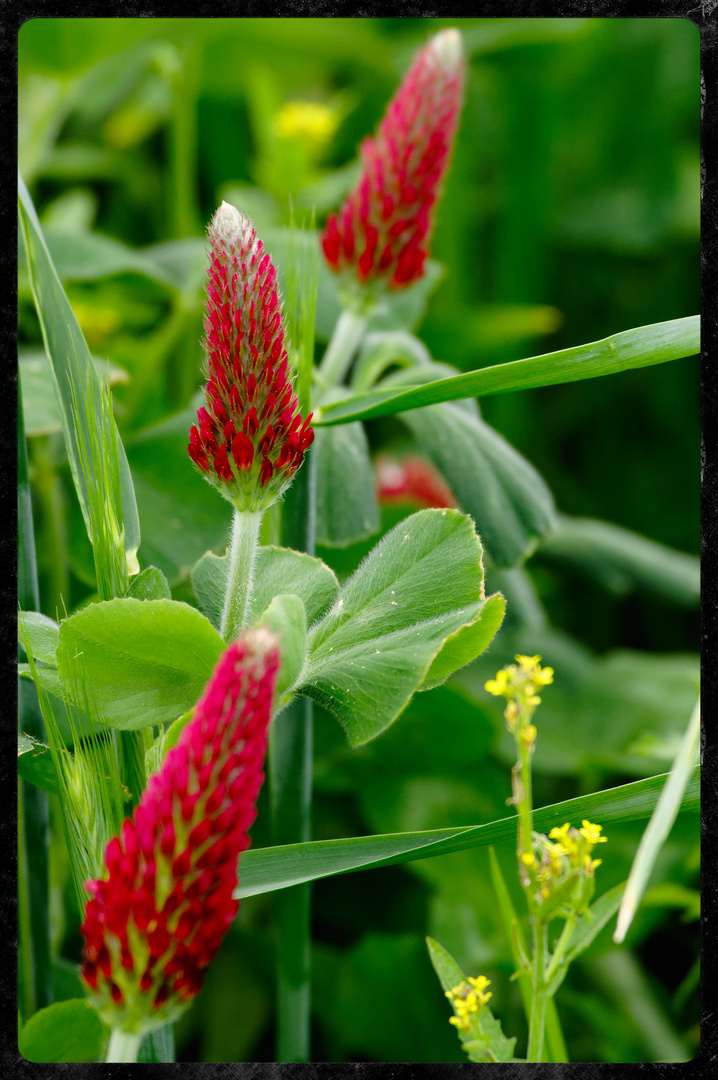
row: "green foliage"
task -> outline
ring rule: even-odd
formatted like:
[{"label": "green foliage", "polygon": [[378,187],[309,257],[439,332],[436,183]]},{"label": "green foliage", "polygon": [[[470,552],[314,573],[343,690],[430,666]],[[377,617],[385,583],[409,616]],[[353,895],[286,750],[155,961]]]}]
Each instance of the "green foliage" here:
[{"label": "green foliage", "polygon": [[[242,881],[236,895],[245,897],[340,873],[372,867],[384,866],[442,855],[506,841],[515,835],[516,819],[515,815],[481,825],[351,838],[252,850],[243,855]],[[561,803],[541,808],[534,813],[534,827],[543,832],[569,819],[600,818],[603,822],[644,819],[651,815],[666,776],[661,775]],[[699,770],[696,766],[682,801],[682,809],[697,811],[699,804]]]},{"label": "green foliage", "polygon": [[[332,570],[318,559],[289,549],[270,546],[259,548],[256,559],[253,592],[250,602],[249,621],[255,621],[280,591],[292,592],[302,600],[309,626],[315,622],[335,600],[340,587]],[[191,578],[195,595],[213,626],[219,627],[227,576],[226,556],[220,557],[208,552],[192,567]]]},{"label": "green foliage", "polygon": [[412,693],[419,688],[447,644],[452,656],[447,668],[467,662],[487,647],[497,628],[496,619],[489,618],[478,632],[462,637],[459,649],[454,635],[480,621],[485,604],[480,544],[469,519],[455,511],[423,511],[405,520],[381,541],[345,586],[331,611],[309,632],[309,661],[302,690],[330,709],[345,727],[351,745],[360,745],[382,732],[406,706]]},{"label": "green foliage", "polygon": [[51,793],[58,793],[58,782],[55,766],[49,746],[45,745],[37,740],[23,733],[18,733],[18,773],[26,781]]},{"label": "green foliage", "polygon": [[197,701],[224,647],[218,634],[201,614],[187,605],[168,600],[142,601],[127,598],[91,605],[62,622],[58,652],[58,673],[67,691],[74,692],[78,671],[95,717],[100,723],[123,730],[138,730],[154,724],[172,722]]},{"label": "green foliage", "polygon": [[109,1032],[87,1000],[78,998],[58,1002],[36,1013],[20,1030],[18,1044],[20,1052],[26,1060],[33,1062],[87,1062],[101,1060],[109,1037]]},{"label": "green foliage", "polygon": [[[91,503],[97,499],[96,490],[102,490],[98,481],[86,467],[83,471],[83,447],[105,444],[108,423],[116,434],[113,422],[101,414],[101,394],[96,373],[82,333],[63,290],[46,246],[36,214],[24,184],[20,179],[19,196],[20,218],[35,302],[42,329],[46,352],[51,363],[73,477],[88,531],[92,533]],[[140,535],[132,482],[123,449],[118,445],[120,480],[122,491],[122,519],[125,547],[131,560],[139,545]],[[91,412],[81,413],[74,411],[73,394],[78,395],[80,387],[92,388]],[[89,458],[89,450],[85,449],[85,459]]]},{"label": "green foliage", "polygon": [[[37,220],[23,210],[19,278],[19,357],[29,459],[21,521],[21,580],[39,582],[39,597],[24,592],[22,606],[69,622],[98,599],[91,546],[73,478],[78,457],[61,436],[72,402],[58,402],[54,377],[67,392],[66,362],[90,355],[100,381],[110,380],[142,528],[139,564],[163,573],[174,602],[199,603],[214,626],[222,560],[230,511],[194,470],[185,450],[199,400],[205,243],[201,229],[223,197],[249,213],[277,263],[287,308],[298,246],[289,229],[289,192],[298,218],[316,208],[318,230],[356,181],[359,142],[372,131],[414,50],[439,26],[459,24],[471,61],[459,133],[432,237],[430,276],[377,311],[345,387],[323,412],[348,421],[318,428],[314,455],[363,429],[361,498],[350,498],[337,470],[318,470],[324,522],[322,563],[291,552],[259,557],[255,618],[282,592],[302,598],[310,628],[326,615],[371,547],[418,504],[373,509],[366,453],[404,455],[422,439],[422,415],[454,416],[472,468],[444,441],[442,451],[459,506],[473,516],[485,549],[486,591],[507,597],[506,618],[487,653],[436,688],[413,696],[397,722],[362,747],[351,748],[333,717],[315,708],[313,845],[288,852],[287,883],[312,869],[314,958],[312,1060],[461,1061],[464,1057],[422,947],[427,931],[491,981],[497,1015],[522,1046],[524,1030],[516,966],[481,847],[441,847],[492,836],[513,904],[518,899],[507,767],[514,761],[498,707],[482,686],[516,652],[541,655],[557,677],[541,708],[535,779],[537,802],[558,808],[539,827],[604,816],[616,799],[599,887],[611,890],[628,876],[646,824],[676,753],[697,691],[698,366],[685,361],[546,387],[547,372],[563,357],[581,377],[600,357],[608,333],[620,348],[671,329],[695,352],[699,264],[699,30],[681,19],[413,19],[29,20],[19,31],[20,167],[37,209]],[[680,921],[695,905],[698,839],[695,770],[684,806],[652,866],[651,880],[622,949],[610,951],[611,920],[570,969],[559,999],[567,1056],[574,1061],[679,1060],[698,1048],[697,927]],[[266,878],[251,876],[273,859],[265,800],[242,862],[242,888],[252,889],[197,1002],[176,1030],[179,1060],[246,1061],[271,1058],[273,980],[268,887],[283,887],[282,853]],[[542,531],[552,509],[541,485],[513,484],[514,468],[496,480],[500,494],[534,524],[491,533],[491,515],[481,516],[493,458],[479,455],[476,407],[461,398],[481,391],[481,432],[495,432],[524,463],[515,472],[544,478],[560,511],[552,533]],[[68,751],[84,727],[52,660],[57,632],[50,623],[28,629],[44,701]],[[55,818],[51,851],[53,942],[76,972],[78,915]],[[277,144],[273,110],[299,98],[326,107],[339,124],[323,145]],[[319,255],[315,362],[341,311],[335,279]],[[192,712],[189,690],[146,754],[155,767]],[[150,570],[129,584],[134,604],[169,603],[165,583]],[[44,735],[38,738],[18,757],[21,774],[49,764]],[[31,286],[42,318],[60,342],[52,371],[44,352]],[[446,644],[433,670],[438,680],[464,660]],[[317,233],[301,233],[301,257],[317,258]],[[37,554],[27,546],[30,484]],[[416,833],[413,852],[385,838]],[[479,636],[493,610],[488,602],[471,631]],[[358,846],[333,861],[338,836]],[[300,724],[304,701],[279,716]],[[135,660],[115,656],[112,670],[135,669]],[[67,294],[58,293],[41,237]],[[357,864],[373,872],[334,876]],[[278,541],[276,518],[262,540]],[[106,649],[90,645],[99,670]],[[147,1060],[172,1058],[168,1046]]]},{"label": "green foliage", "polygon": [[[508,1062],[516,1060],[513,1052],[516,1038],[507,1039],[503,1034],[500,1023],[493,1015],[489,1007],[484,1005],[478,1018],[472,1021],[471,1031],[458,1030],[458,1034],[468,1053],[470,1061],[481,1062]],[[427,937],[427,945],[431,960],[443,989],[448,992],[467,978],[449,953],[434,939]]]},{"label": "green foliage", "polygon": [[471,396],[483,396],[598,377],[695,355],[700,351],[700,321],[698,315],[628,330],[589,344],[431,382],[426,386],[400,391],[375,391],[325,407],[315,421],[318,425],[334,424],[389,415],[442,402],[454,401]]}]

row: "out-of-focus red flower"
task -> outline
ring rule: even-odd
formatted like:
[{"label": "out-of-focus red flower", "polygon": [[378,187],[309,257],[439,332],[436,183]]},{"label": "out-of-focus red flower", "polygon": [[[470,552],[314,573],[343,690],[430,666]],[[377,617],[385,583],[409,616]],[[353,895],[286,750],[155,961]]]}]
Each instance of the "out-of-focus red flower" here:
[{"label": "out-of-focus red flower", "polygon": [[400,460],[381,454],[375,461],[376,494],[379,501],[386,504],[410,502],[425,508],[436,507],[440,508],[449,507],[454,508],[458,505],[452,493],[441,476],[429,462],[417,455],[410,455]]},{"label": "out-of-focus red flower", "polygon": [[110,1027],[139,1034],[174,1019],[200,990],[205,972],[238,910],[238,901],[234,899],[239,854],[249,846],[248,832],[256,813],[279,658],[275,635],[259,628],[245,633],[224,652],[190,721],[145,790],[132,818],[125,819],[121,835],[112,839],[105,850],[106,878],[85,883],[90,898],[81,930],[86,940],[81,974],[92,1002]]},{"label": "out-of-focus red flower", "polygon": [[211,248],[208,276],[204,347],[206,355],[206,403],[198,410],[197,424],[191,427],[188,454],[203,474],[238,510],[260,511],[272,504],[287,487],[314,438],[310,414],[303,422],[290,376],[286,337],[274,265],[247,217],[224,201],[207,227]]},{"label": "out-of-focus red flower", "polygon": [[455,28],[438,32],[420,52],[390,104],[374,138],[367,138],[361,146],[362,176],[339,213],[329,216],[321,242],[328,265],[336,272],[349,271],[361,284],[379,280],[394,288],[406,287],[423,277],[434,208],[448,164],[462,101],[464,66],[460,34]]}]

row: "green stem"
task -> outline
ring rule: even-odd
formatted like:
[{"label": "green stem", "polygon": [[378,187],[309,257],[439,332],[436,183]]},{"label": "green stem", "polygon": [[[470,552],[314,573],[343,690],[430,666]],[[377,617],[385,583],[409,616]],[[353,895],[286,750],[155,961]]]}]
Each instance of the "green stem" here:
[{"label": "green stem", "polygon": [[[277,928],[277,1000],[276,1007],[277,1035],[276,1058],[282,1062],[306,1062],[310,1060],[310,912],[311,898],[309,884],[303,884],[280,892],[274,897]],[[270,732],[270,797],[272,810],[273,840],[275,844],[305,842],[311,839],[313,705],[308,699],[296,699],[273,720]],[[315,494],[315,460],[310,451],[282,507],[282,542],[298,550],[314,552]]]},{"label": "green stem", "polygon": [[229,564],[226,593],[220,632],[224,641],[228,643],[234,640],[245,626],[252,592],[254,569],[262,516],[261,512],[235,510],[229,556]]},{"label": "green stem", "polygon": [[352,309],[344,309],[339,318],[328,346],[317,372],[318,379],[324,388],[334,387],[342,383],[363,335],[367,321],[367,315]]},{"label": "green stem", "polygon": [[109,1063],[137,1063],[137,1056],[142,1039],[141,1035],[127,1033],[116,1028],[112,1031],[105,1061]]},{"label": "green stem", "polygon": [[534,955],[533,962],[533,982],[527,1058],[528,1062],[541,1062],[547,999],[546,991],[545,966],[547,927],[534,917],[533,922]]},{"label": "green stem", "polygon": [[546,972],[546,983],[549,984],[556,973],[570,941],[577,919],[576,915],[570,915],[566,921],[553,953]]},{"label": "green stem", "polygon": [[[20,781],[18,790],[19,868],[19,945],[22,967],[23,1018],[26,1022],[33,1012],[52,1003],[50,930],[49,925],[49,807],[47,792]],[[21,394],[18,392],[18,600],[23,610],[39,610],[39,595],[32,510]],[[46,736],[35,689],[18,679],[18,721],[20,730],[45,742]]]}]

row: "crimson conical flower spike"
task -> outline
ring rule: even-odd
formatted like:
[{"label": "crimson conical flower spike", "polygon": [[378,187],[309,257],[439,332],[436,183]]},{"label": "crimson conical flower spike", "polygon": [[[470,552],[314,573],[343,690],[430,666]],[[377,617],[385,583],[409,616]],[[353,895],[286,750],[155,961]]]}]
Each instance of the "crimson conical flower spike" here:
[{"label": "crimson conical flower spike", "polygon": [[202,474],[240,511],[262,511],[274,502],[289,485],[314,437],[310,415],[303,421],[292,385],[276,270],[248,218],[224,201],[207,227],[211,247],[204,332],[206,399],[190,432],[189,455]]},{"label": "crimson conical flower spike", "polygon": [[176,746],[168,752],[158,773],[152,775],[132,818],[125,819],[121,835],[112,839],[105,850],[106,878],[85,883],[89,898],[82,930],[85,940],[82,976],[91,1001],[109,1026],[129,1034],[141,1034],[176,1018],[202,986],[204,974],[236,914],[237,858],[249,845],[248,830],[255,817],[279,660],[276,636],[264,629],[247,631],[225,651]]},{"label": "crimson conical flower spike", "polygon": [[381,282],[395,289],[411,285],[423,276],[435,205],[448,164],[462,101],[464,66],[460,34],[455,28],[439,32],[418,54],[382,120],[375,137],[366,139],[361,147],[362,175],[339,213],[329,216],[322,239],[323,252],[331,269],[362,285]]}]

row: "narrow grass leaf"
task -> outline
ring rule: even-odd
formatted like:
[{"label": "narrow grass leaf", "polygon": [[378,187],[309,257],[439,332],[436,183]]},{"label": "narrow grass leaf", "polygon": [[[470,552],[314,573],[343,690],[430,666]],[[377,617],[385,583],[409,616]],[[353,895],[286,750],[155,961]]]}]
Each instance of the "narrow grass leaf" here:
[{"label": "narrow grass leaf", "polygon": [[399,391],[373,391],[324,407],[314,421],[316,427],[395,414],[441,402],[583,380],[666,362],[699,353],[700,347],[700,321],[698,315],[628,330],[594,342],[555,352],[486,368]]},{"label": "narrow grass leaf", "polygon": [[[92,537],[92,523],[88,504],[95,486],[83,477],[77,430],[73,422],[72,387],[78,388],[77,396],[83,403],[82,427],[87,429],[86,446],[92,445],[91,432],[106,429],[101,412],[102,397],[99,380],[79,325],[60,283],[31,200],[23,181],[19,177],[19,215],[22,234],[27,254],[31,285],[47,355],[51,362],[69,462],[88,533]],[[122,444],[110,417],[116,437],[122,510],[120,528],[124,528],[124,542],[129,565],[134,569],[136,562],[135,554],[140,542],[140,530],[131,475]],[[93,389],[92,412],[88,411],[85,393],[91,385]]]},{"label": "narrow grass leaf", "polygon": [[[243,856],[241,883],[236,895],[244,897],[272,891],[300,883],[351,871],[397,864],[487,845],[511,841],[516,835],[516,815],[478,826],[381,835],[321,841],[250,850]],[[598,817],[604,822],[638,820],[650,817],[667,776],[664,774],[538,809],[534,813],[534,828],[544,832],[566,821]],[[680,806],[682,811],[695,811],[699,808],[700,768],[694,766]]]},{"label": "narrow grass leaf", "polygon": [[620,944],[624,939],[644,892],[657,858],[670,832],[696,768],[694,764],[699,751],[700,729],[700,698],[691,716],[671,771],[661,792],[654,811],[642,837],[632,865],[618,917],[614,940]]}]

